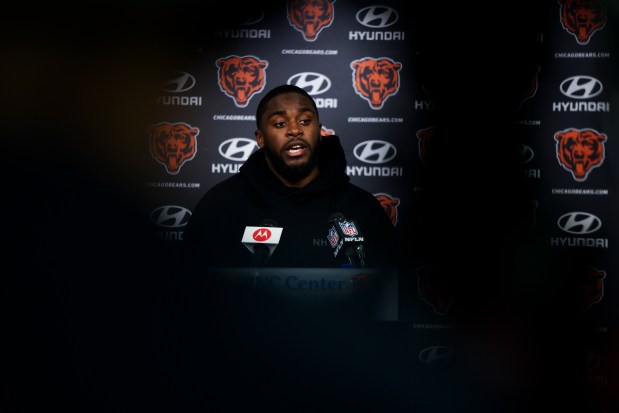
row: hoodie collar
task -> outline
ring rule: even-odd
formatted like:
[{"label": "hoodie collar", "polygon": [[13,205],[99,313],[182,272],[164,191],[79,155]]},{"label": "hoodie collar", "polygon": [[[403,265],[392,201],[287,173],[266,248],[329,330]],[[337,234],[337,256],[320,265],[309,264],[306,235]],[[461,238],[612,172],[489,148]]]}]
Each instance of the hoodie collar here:
[{"label": "hoodie collar", "polygon": [[264,147],[254,152],[240,168],[240,173],[251,185],[266,196],[289,196],[314,193],[328,190],[348,182],[350,179],[346,173],[346,161],[344,152],[338,136],[328,135],[323,137],[320,143],[320,153],[318,163],[320,173],[317,178],[304,187],[300,188],[294,188],[286,187],[269,168],[265,160]]}]

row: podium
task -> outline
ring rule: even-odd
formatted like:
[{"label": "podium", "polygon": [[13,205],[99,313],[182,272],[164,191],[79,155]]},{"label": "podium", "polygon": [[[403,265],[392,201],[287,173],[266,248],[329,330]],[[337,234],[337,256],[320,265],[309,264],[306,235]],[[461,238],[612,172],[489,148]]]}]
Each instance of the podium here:
[{"label": "podium", "polygon": [[380,321],[398,321],[398,272],[394,269],[352,268],[267,267],[233,268],[209,268],[209,274],[216,277],[221,281],[226,281],[231,285],[235,285],[247,290],[254,291],[258,294],[270,295],[302,308],[333,308],[358,310],[360,316]]}]

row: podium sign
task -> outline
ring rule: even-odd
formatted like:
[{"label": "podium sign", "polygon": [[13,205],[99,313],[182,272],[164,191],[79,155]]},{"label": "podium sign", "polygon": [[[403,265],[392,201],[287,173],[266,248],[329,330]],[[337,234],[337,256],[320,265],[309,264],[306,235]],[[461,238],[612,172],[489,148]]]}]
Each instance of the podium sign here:
[{"label": "podium sign", "polygon": [[269,294],[273,294],[288,298],[293,302],[301,304],[331,303],[347,305],[346,303],[364,308],[373,319],[394,321],[398,319],[398,288],[397,271],[389,269],[345,268],[278,268],[261,267],[259,268],[221,268],[209,270],[211,276],[216,276],[235,284]]}]

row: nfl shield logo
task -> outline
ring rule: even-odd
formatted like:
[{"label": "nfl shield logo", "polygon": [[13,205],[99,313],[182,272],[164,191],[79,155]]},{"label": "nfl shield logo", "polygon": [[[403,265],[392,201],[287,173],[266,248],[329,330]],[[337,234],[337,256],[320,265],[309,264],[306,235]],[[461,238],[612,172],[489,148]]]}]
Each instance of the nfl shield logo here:
[{"label": "nfl shield logo", "polygon": [[339,222],[340,228],[342,229],[343,233],[347,235],[348,236],[356,236],[358,233],[357,229],[354,222],[352,221],[343,220]]},{"label": "nfl shield logo", "polygon": [[339,237],[335,228],[336,227],[331,227],[328,234],[327,238],[332,248],[334,248],[336,247],[339,240]]}]

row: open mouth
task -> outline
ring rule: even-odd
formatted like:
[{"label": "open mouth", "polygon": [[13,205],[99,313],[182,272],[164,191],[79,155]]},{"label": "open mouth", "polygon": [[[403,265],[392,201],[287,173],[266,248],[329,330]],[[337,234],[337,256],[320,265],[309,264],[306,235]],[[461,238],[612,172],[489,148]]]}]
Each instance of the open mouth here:
[{"label": "open mouth", "polygon": [[293,156],[294,157],[299,156],[303,154],[307,148],[307,147],[308,146],[303,143],[299,142],[296,142],[289,144],[284,148],[284,152],[289,156]]}]

